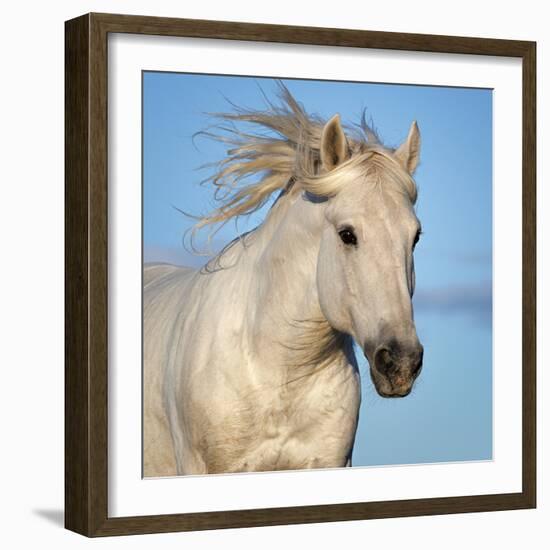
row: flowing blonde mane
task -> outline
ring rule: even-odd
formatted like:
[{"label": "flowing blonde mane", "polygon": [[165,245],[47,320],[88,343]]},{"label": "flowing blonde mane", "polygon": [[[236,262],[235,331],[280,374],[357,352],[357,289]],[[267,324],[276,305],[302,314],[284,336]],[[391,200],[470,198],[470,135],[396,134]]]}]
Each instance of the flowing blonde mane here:
[{"label": "flowing blonde mane", "polygon": [[222,224],[233,218],[253,213],[264,205],[275,192],[285,190],[291,186],[321,197],[332,197],[342,189],[352,174],[358,176],[362,175],[379,184],[391,183],[397,191],[407,194],[412,203],[416,201],[417,191],[414,181],[392,156],[393,150],[384,146],[373,129],[366,123],[364,110],[359,123],[345,126],[350,154],[350,158],[329,172],[321,171],[320,152],[322,131],[326,121],[316,115],[308,114],[301,104],[297,102],[283,83],[278,81],[278,105],[266,99],[267,107],[264,111],[249,110],[233,105],[234,113],[215,113],[220,123],[207,130],[197,133],[223,143],[229,147],[226,158],[215,165],[215,171],[204,183],[210,183],[215,187],[214,198],[221,205],[208,215],[199,218],[194,230],[213,224]]}]

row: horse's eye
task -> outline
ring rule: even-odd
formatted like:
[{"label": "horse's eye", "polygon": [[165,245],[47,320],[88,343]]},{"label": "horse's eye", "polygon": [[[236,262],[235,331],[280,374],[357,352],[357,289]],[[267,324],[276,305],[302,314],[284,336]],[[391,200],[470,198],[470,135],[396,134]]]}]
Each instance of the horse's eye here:
[{"label": "horse's eye", "polygon": [[344,244],[349,245],[356,245],[357,243],[357,239],[352,229],[350,228],[346,228],[339,231],[339,235]]}]

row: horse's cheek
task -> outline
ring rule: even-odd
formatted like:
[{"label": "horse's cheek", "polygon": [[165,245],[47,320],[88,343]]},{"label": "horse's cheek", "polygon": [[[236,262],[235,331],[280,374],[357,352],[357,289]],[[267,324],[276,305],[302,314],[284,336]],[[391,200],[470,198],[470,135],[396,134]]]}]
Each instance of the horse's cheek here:
[{"label": "horse's cheek", "polygon": [[335,329],[344,332],[349,332],[350,326],[349,316],[347,312],[345,297],[343,292],[344,286],[342,279],[342,275],[339,271],[335,262],[329,260],[328,256],[321,251],[319,258],[317,269],[317,283],[319,302],[322,312],[331,326]]}]

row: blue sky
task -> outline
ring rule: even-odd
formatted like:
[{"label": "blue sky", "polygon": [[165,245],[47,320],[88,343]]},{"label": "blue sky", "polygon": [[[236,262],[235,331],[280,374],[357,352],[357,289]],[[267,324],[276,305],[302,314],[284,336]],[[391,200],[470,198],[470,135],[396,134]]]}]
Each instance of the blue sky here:
[{"label": "blue sky", "polygon": [[[339,112],[344,121],[357,123],[363,107],[385,144],[394,147],[403,141],[413,120],[417,120],[422,137],[421,162],[415,175],[419,190],[417,210],[424,232],[415,253],[416,278],[415,315],[418,334],[425,348],[424,368],[413,393],[405,399],[391,400],[378,397],[370,381],[366,360],[358,353],[362,376],[363,400],[353,459],[354,466],[491,459],[492,451],[492,90],[478,89],[297,80],[283,80],[287,87],[309,112],[328,118]],[[185,265],[202,265],[204,258],[191,256],[182,246],[184,233],[194,223],[175,208],[200,215],[213,209],[211,189],[198,183],[210,173],[199,166],[222,159],[226,149],[220,144],[192,136],[213,122],[207,113],[231,110],[228,100],[241,106],[264,109],[263,91],[272,100],[277,89],[273,80],[261,78],[144,72],[143,80],[143,133],[144,261],[165,261]],[[257,226],[265,215],[265,209],[245,220],[227,224],[216,236],[214,246],[220,247],[239,233]]]}]

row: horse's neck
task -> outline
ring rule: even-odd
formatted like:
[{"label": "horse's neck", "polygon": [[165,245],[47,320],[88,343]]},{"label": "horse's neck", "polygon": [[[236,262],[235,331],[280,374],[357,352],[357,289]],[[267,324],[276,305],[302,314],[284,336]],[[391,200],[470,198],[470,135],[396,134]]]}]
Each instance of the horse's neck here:
[{"label": "horse's neck", "polygon": [[299,195],[282,198],[271,211],[255,237],[257,247],[255,252],[253,285],[248,315],[252,327],[250,344],[258,354],[266,353],[265,345],[269,349],[271,365],[274,361],[287,368],[288,379],[293,379],[313,372],[324,364],[330,363],[334,356],[341,355],[346,345],[346,339],[330,327],[320,308],[316,282],[316,268],[326,204],[310,202]]}]

